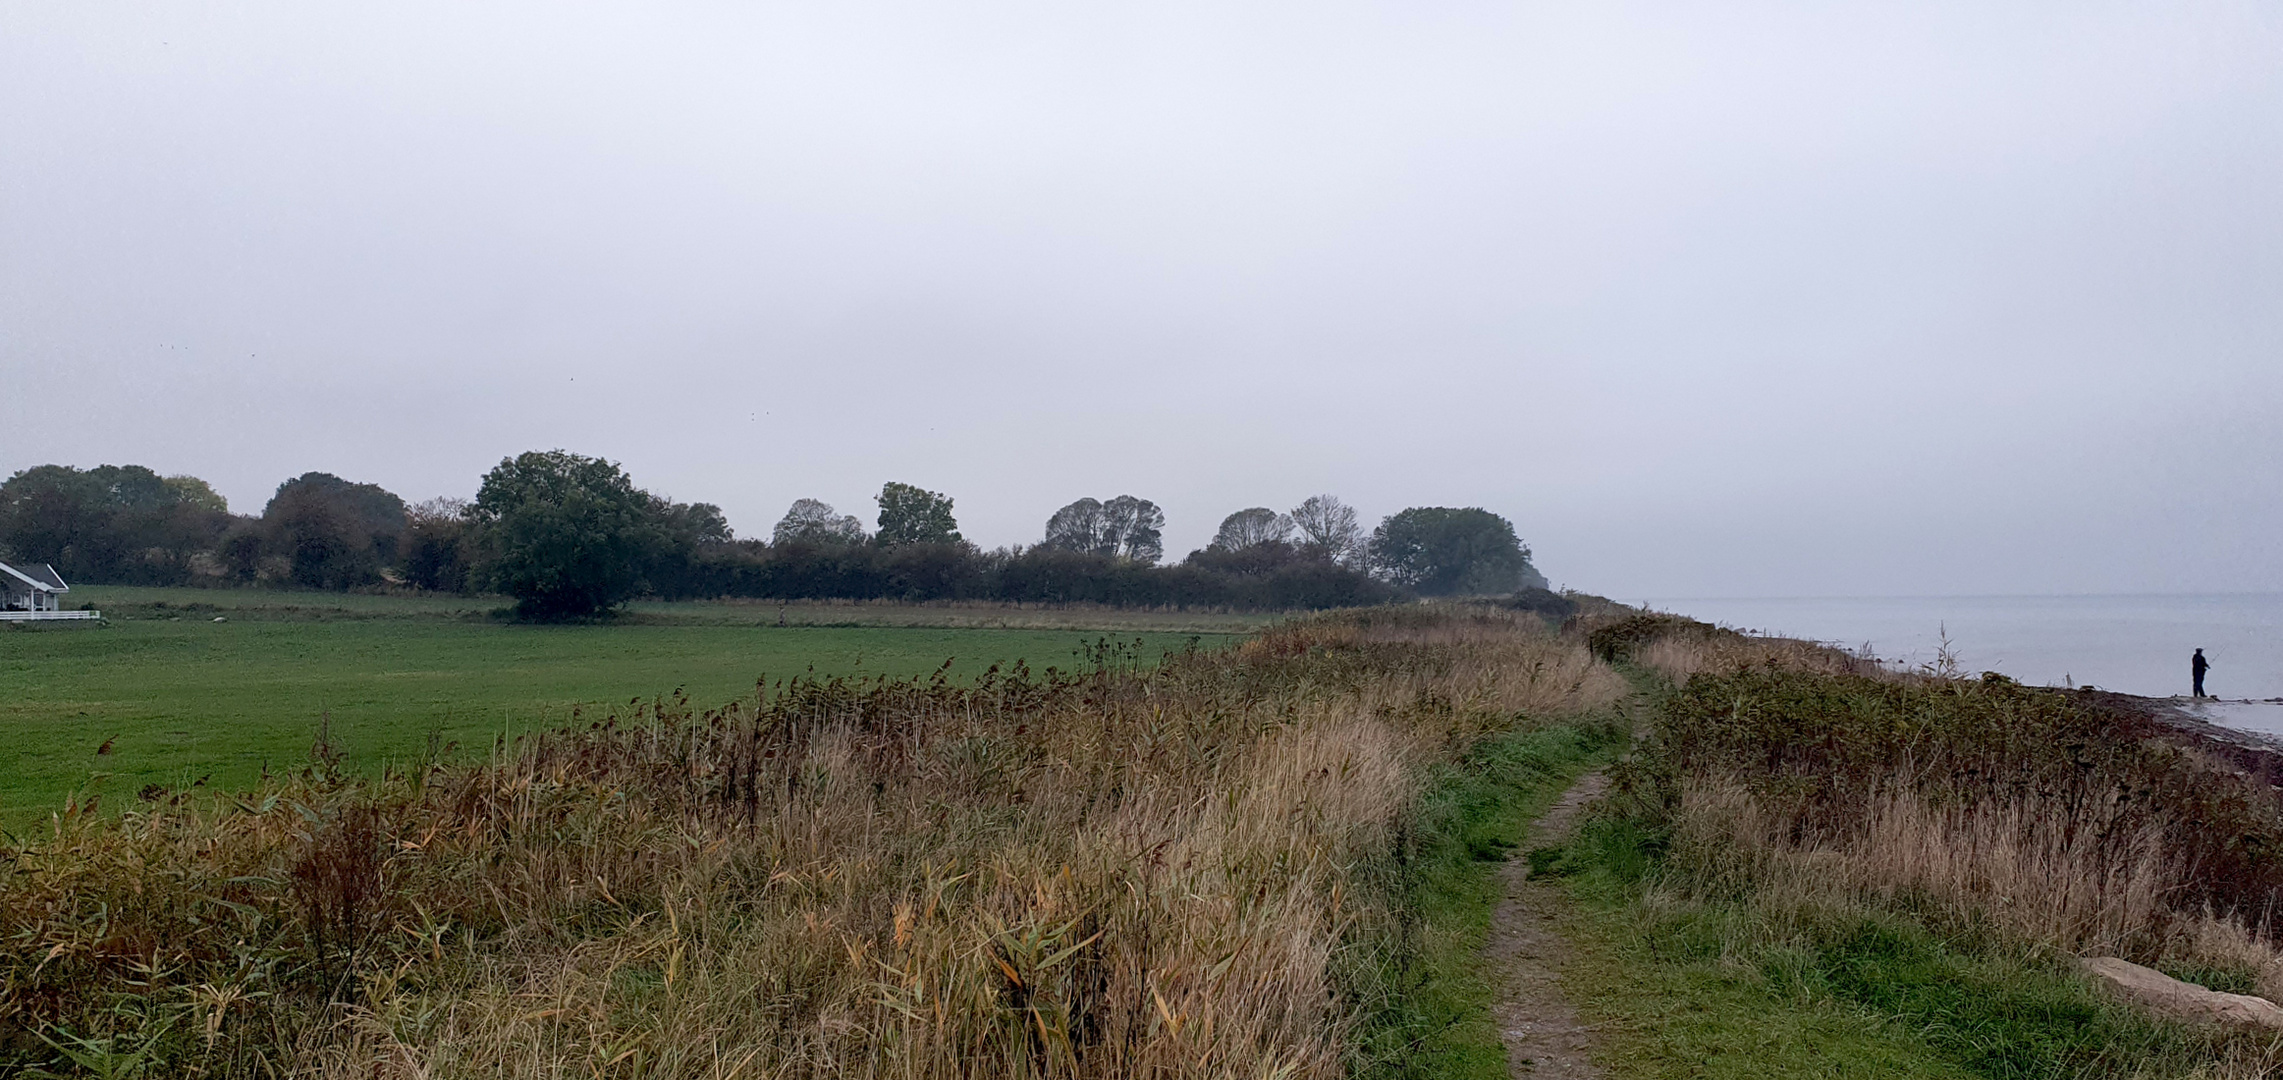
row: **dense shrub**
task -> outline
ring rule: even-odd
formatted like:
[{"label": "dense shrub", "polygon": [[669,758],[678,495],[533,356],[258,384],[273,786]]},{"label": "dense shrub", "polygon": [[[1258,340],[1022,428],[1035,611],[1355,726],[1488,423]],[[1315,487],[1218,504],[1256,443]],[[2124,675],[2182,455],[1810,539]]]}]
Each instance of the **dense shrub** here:
[{"label": "dense shrub", "polygon": [[1501,601],[1502,606],[1539,615],[1557,623],[1564,621],[1578,614],[1582,606],[1576,598],[1557,593],[1545,588],[1532,587],[1523,589],[1512,596]]},{"label": "dense shrub", "polygon": [[1318,609],[1383,603],[1398,597],[1398,591],[1354,568],[1319,558],[1292,556],[1277,560],[1198,553],[1182,564],[1160,567],[1134,560],[1044,546],[983,551],[966,544],[907,543],[893,546],[801,541],[772,545],[744,541],[713,547],[681,577],[659,577],[654,583],[662,595],[682,597],[726,596],[775,599],[846,599],[918,602],[959,601],[1272,610]]},{"label": "dense shrub", "polygon": [[1698,633],[1712,630],[1712,626],[1682,616],[1650,612],[1626,616],[1593,628],[1588,635],[1589,648],[1596,657],[1607,662],[1632,661],[1643,646],[1678,633]]},{"label": "dense shrub", "polygon": [[2273,793],[2168,740],[2147,717],[2104,705],[2082,692],[2028,687],[1994,674],[1975,680],[1838,675],[1765,667],[1696,675],[1667,698],[1633,776],[1636,791],[1671,809],[1691,782],[1740,784],[1777,831],[1809,846],[1860,832],[1898,794],[1936,807],[1964,805],[2003,807],[2055,825],[2069,842],[2120,850],[2143,835],[2157,835],[2177,875],[2177,891],[2168,901],[2183,911],[2211,910],[2283,930],[2273,898],[2283,894],[2283,813]]},{"label": "dense shrub", "polygon": [[463,592],[468,588],[470,577],[466,506],[465,500],[439,498],[409,508],[407,529],[403,546],[403,573],[406,583],[416,588],[442,592]]}]

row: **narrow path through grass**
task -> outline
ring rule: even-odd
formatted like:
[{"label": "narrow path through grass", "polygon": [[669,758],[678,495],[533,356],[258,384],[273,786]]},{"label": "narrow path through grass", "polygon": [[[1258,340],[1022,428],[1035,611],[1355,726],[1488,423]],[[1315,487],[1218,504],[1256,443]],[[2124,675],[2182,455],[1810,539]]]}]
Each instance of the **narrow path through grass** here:
[{"label": "narrow path through grass", "polygon": [[[1505,897],[1497,910],[1486,950],[1490,968],[1499,983],[1500,999],[1495,1009],[1512,1075],[1552,1080],[1598,1080],[1601,1074],[1594,1061],[1599,1039],[1563,986],[1562,973],[1572,964],[1574,951],[1564,930],[1574,916],[1574,905],[1561,883],[1532,873],[1532,858],[1510,857],[1502,871]],[[1608,788],[1607,772],[1598,770],[1581,775],[1533,825],[1531,836],[1534,852],[1565,841]]]},{"label": "narrow path through grass", "polygon": [[1525,843],[1531,824],[1582,774],[1613,759],[1626,742],[1625,726],[1613,720],[1599,724],[1565,725],[1512,733],[1485,740],[1457,763],[1436,771],[1385,873],[1394,898],[1408,914],[1397,941],[1366,943],[1354,953],[1377,968],[1370,976],[1350,983],[1380,987],[1380,998],[1365,1002],[1356,1073],[1359,1077],[1449,1080],[1501,1080],[1508,1076],[1507,1055],[1493,1011],[1499,989],[1482,953],[1503,892],[1502,864]]}]

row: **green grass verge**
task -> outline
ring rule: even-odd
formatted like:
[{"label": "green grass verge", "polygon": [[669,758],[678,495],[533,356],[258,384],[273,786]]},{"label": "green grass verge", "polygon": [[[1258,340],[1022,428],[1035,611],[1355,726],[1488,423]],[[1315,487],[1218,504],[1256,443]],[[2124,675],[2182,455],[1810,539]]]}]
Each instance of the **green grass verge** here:
[{"label": "green grass verge", "polygon": [[[115,807],[149,785],[243,788],[268,768],[291,768],[307,760],[321,717],[330,713],[331,736],[356,768],[423,760],[432,743],[482,750],[497,736],[567,722],[574,707],[601,708],[683,692],[707,708],[752,693],[756,680],[802,674],[903,676],[931,672],[950,659],[953,678],[971,678],[993,665],[1081,666],[1080,647],[1105,635],[1069,629],[834,627],[640,619],[593,625],[531,626],[500,622],[451,599],[179,591],[188,599],[141,598],[140,618],[0,630],[0,826],[21,829],[91,784]],[[1129,630],[1114,636],[1146,659],[1188,646],[1217,647],[1232,637]],[[186,603],[238,602],[221,621]]]},{"label": "green grass verge", "polygon": [[1580,953],[1564,983],[1601,1030],[1611,1077],[1788,1080],[1795,1077],[1990,1078],[2017,1080],[2090,1076],[2186,1076],[2208,1067],[2219,1047],[2212,1033],[2155,1021],[2106,999],[2059,960],[2036,957],[1979,936],[1942,936],[1900,912],[1853,909],[1773,919],[1744,903],[1691,900],[1653,886],[1656,838],[1619,821],[1599,820],[1560,851],[1533,853],[1534,866],[1567,875],[1580,910],[1572,932]]},{"label": "green grass verge", "polygon": [[1614,758],[1626,739],[1620,725],[1607,723],[1556,726],[1501,735],[1484,741],[1455,763],[1436,769],[1388,860],[1368,877],[1398,912],[1393,940],[1359,941],[1350,952],[1349,985],[1359,987],[1360,1024],[1353,1075],[1372,1079],[1503,1080],[1508,1074],[1504,1046],[1489,1011],[1496,991],[1484,969],[1482,951],[1502,890],[1499,867],[1527,837],[1530,824],[1581,774]]}]

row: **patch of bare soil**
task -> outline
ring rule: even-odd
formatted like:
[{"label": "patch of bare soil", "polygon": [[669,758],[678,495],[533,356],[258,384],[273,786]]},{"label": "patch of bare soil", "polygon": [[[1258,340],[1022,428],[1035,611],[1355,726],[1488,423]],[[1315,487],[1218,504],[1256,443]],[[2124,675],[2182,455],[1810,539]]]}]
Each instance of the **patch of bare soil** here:
[{"label": "patch of bare soil", "polygon": [[[1561,989],[1558,975],[1569,955],[1569,945],[1557,929],[1570,904],[1558,882],[1530,880],[1528,860],[1519,853],[1504,866],[1505,895],[1497,910],[1484,951],[1501,987],[1500,1001],[1492,1008],[1507,1049],[1510,1076],[1517,1078],[1580,1080],[1601,1075],[1590,1059],[1595,1037]],[[1582,809],[1607,789],[1607,778],[1599,771],[1579,778],[1535,824],[1529,848],[1551,844],[1566,836]]]}]

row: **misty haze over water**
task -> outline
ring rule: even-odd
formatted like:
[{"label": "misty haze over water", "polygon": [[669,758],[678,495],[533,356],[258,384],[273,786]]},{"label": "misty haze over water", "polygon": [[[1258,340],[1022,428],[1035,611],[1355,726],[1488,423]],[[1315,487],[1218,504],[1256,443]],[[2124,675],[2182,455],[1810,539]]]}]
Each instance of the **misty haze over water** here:
[{"label": "misty haze over water", "polygon": [[2212,664],[2206,691],[2230,699],[2283,697],[2283,594],[2183,595],[1758,598],[1668,598],[1643,601],[1653,607],[1736,628],[1818,640],[1856,649],[1867,644],[1880,659],[1911,666],[1934,663],[1945,631],[1960,668],[1969,673],[1993,670],[2032,685],[2086,685],[2147,696],[2186,695],[2190,689],[2189,658],[2200,647]]}]

